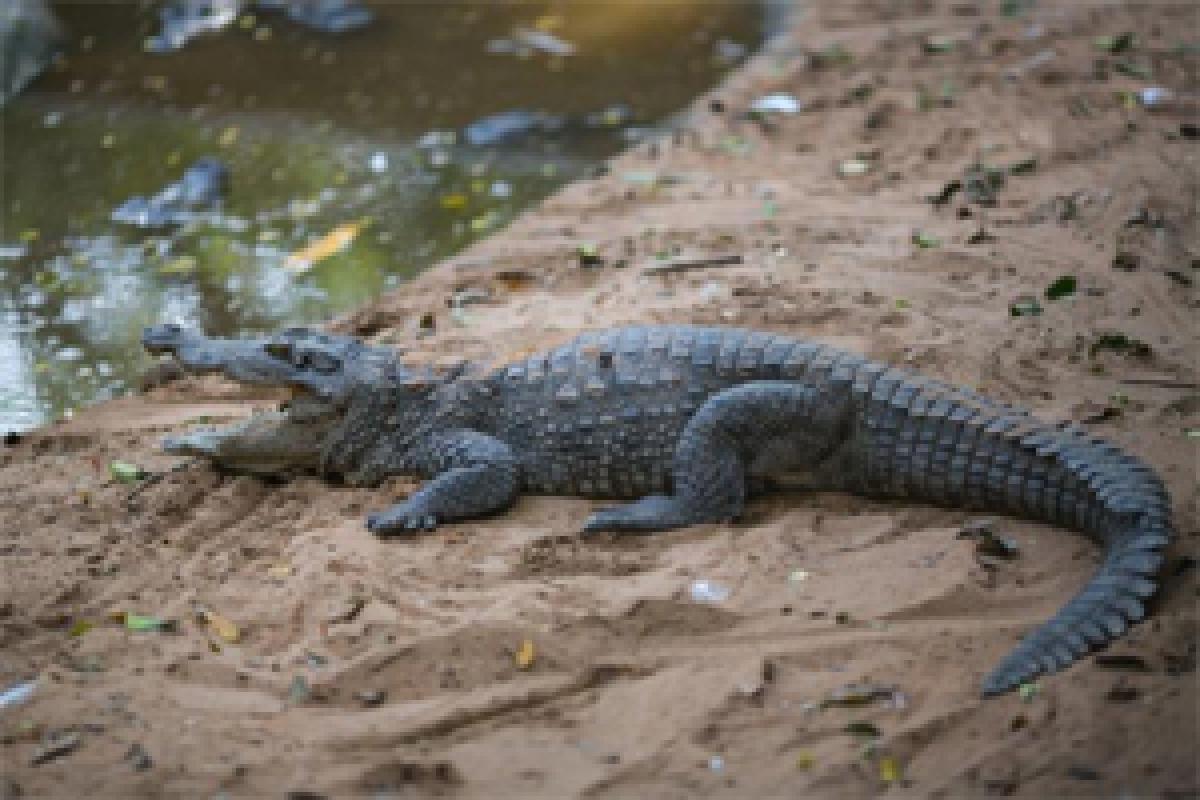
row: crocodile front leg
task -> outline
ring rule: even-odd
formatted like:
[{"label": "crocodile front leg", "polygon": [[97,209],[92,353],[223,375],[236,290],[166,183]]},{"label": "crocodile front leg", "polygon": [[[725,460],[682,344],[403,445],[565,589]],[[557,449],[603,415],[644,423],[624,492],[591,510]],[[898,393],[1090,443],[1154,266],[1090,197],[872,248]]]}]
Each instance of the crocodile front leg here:
[{"label": "crocodile front leg", "polygon": [[674,459],[672,495],[650,495],[628,505],[599,510],[586,521],[583,532],[650,532],[709,522],[723,522],[739,517],[745,505],[748,480],[795,470],[816,471],[821,465],[833,464],[849,439],[851,405],[846,392],[827,387],[825,392],[806,384],[782,382],[751,382],[722,392],[710,398],[688,422],[681,435]]},{"label": "crocodile front leg", "polygon": [[517,496],[520,483],[519,463],[508,445],[498,439],[473,431],[454,431],[433,436],[412,450],[411,456],[418,471],[434,477],[406,500],[386,510],[368,516],[366,528],[377,535],[386,536],[418,530],[432,530],[443,521],[477,517],[506,508]]}]

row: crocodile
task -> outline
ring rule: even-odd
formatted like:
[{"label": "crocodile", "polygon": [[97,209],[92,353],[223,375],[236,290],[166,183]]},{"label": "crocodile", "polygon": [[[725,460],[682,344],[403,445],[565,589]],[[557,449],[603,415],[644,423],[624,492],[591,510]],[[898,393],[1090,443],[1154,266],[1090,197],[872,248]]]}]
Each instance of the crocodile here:
[{"label": "crocodile", "polygon": [[356,0],[165,0],[159,13],[162,28],[159,33],[148,38],[145,44],[147,51],[159,54],[171,53],[179,50],[198,35],[222,31],[232,25],[246,9],[251,8],[263,11],[281,11],[294,22],[323,33],[342,34],[358,30],[370,25],[375,19],[375,14]]},{"label": "crocodile", "polygon": [[163,228],[168,226],[185,224],[205,212],[219,209],[230,188],[230,169],[221,161],[213,157],[202,157],[187,168],[179,180],[171,183],[149,198],[138,195],[129,198],[110,214],[110,219],[115,222],[145,228]]},{"label": "crocodile", "polygon": [[406,500],[367,517],[367,529],[382,537],[435,528],[443,522],[480,517],[509,507],[521,491],[633,500],[593,512],[582,532],[644,533],[736,519],[750,496],[782,484],[953,507],[1005,512],[1084,532],[1105,548],[1099,572],[1053,618],[1029,634],[982,682],[984,695],[999,694],[1064,668],[1122,635],[1143,617],[1173,532],[1169,498],[1161,478],[1144,462],[1072,423],[1049,423],[1013,406],[821,343],[763,332],[724,327],[642,326],[587,332],[559,347],[496,368],[466,363],[451,369],[406,365],[396,350],[304,327],[249,339],[217,339],[174,324],[146,328],[142,343],[150,353],[171,354],[187,372],[218,372],[235,381],[293,388],[290,404],[223,429],[204,429],[164,440],[169,453],[206,457],[219,467],[275,475],[309,470],[356,485],[377,485],[390,475],[409,474],[429,480]]}]

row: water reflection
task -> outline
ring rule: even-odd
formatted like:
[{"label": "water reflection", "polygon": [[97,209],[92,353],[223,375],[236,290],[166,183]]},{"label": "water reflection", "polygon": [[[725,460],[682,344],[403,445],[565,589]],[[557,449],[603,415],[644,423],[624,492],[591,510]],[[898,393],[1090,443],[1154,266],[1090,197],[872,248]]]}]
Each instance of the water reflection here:
[{"label": "water reflection", "polygon": [[[620,126],[567,125],[561,130],[537,131],[497,149],[462,146],[461,128],[484,115],[512,109],[535,109],[583,120],[600,109],[628,107],[640,123],[662,119],[729,67],[717,40],[752,42],[759,36],[757,6],[706,1],[693,3],[461,4],[372,3],[380,19],[370,29],[337,39],[273,19],[265,37],[257,19],[196,40],[169,57],[143,53],[142,42],[157,23],[150,7],[67,3],[57,7],[72,36],[65,60],[4,111],[3,208],[0,217],[0,430],[27,428],[67,409],[122,393],[148,363],[136,344],[142,325],[171,319],[229,335],[324,318],[369,299],[396,282],[507,222],[519,210],[622,146]],[[217,156],[230,167],[233,188],[219,214],[201,214],[179,226],[147,231],[111,222],[111,211],[132,195],[152,195],[203,156]],[[490,53],[487,43],[553,14],[554,32],[578,47],[571,57]],[[293,258],[298,253],[322,254],[310,263]]]}]

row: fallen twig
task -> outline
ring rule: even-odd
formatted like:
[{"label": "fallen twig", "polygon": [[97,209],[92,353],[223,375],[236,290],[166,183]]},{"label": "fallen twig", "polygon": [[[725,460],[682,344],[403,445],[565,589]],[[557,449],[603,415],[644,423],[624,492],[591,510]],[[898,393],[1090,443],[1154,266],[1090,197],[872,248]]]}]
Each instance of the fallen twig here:
[{"label": "fallen twig", "polygon": [[203,462],[198,458],[193,458],[172,466],[169,470],[158,472],[148,472],[144,478],[127,494],[124,503],[126,510],[135,511],[134,502],[139,495],[148,488],[160,482],[169,475],[185,470]]},{"label": "fallen twig", "polygon": [[1118,383],[1129,385],[1140,385],[1174,389],[1191,390],[1195,390],[1200,389],[1200,383],[1152,378],[1121,378]]},{"label": "fallen twig", "polygon": [[737,254],[715,256],[683,257],[668,260],[642,268],[642,273],[647,275],[664,274],[706,268],[737,265],[743,263],[742,255]]}]

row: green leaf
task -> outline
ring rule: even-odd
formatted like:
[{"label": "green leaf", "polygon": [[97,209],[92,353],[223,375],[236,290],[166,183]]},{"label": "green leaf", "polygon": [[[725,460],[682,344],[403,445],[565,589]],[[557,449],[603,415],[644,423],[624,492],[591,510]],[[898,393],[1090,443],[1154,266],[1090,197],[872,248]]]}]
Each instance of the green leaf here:
[{"label": "green leaf", "polygon": [[1024,175],[1033,173],[1036,169],[1038,164],[1038,160],[1035,155],[1018,161],[1010,165],[1007,170],[1009,175]]},{"label": "green leaf", "polygon": [[177,623],[173,620],[166,620],[155,616],[124,613],[124,625],[128,630],[140,632],[148,632],[152,631],[171,632],[177,629]]},{"label": "green leaf", "polygon": [[193,256],[189,255],[183,255],[163,264],[158,268],[158,272],[163,275],[175,275],[190,274],[196,271],[198,263],[197,259]]},{"label": "green leaf", "polygon": [[93,623],[86,620],[76,620],[68,631],[68,635],[72,637],[78,637],[84,635],[94,627]]},{"label": "green leaf", "polygon": [[843,732],[853,735],[874,738],[882,737],[882,732],[874,723],[867,721],[855,721],[846,725]]},{"label": "green leaf", "polygon": [[589,242],[585,242],[576,247],[576,256],[581,267],[599,267],[604,265],[604,260],[600,255],[599,249],[597,245]]},{"label": "green leaf", "polygon": [[1045,291],[1045,297],[1049,300],[1058,300],[1075,294],[1077,287],[1077,280],[1075,276],[1071,275],[1064,275],[1055,280]]},{"label": "green leaf", "polygon": [[1128,336],[1122,333],[1106,333],[1098,336],[1089,349],[1089,355],[1094,358],[1097,353],[1106,350],[1125,354],[1140,358],[1149,358],[1153,352],[1151,346],[1140,340]]},{"label": "green leaf", "polygon": [[111,476],[116,480],[123,483],[133,483],[146,477],[146,473],[143,469],[136,465],[128,462],[115,460],[109,463],[109,471]]},{"label": "green leaf", "polygon": [[1102,36],[1095,39],[1094,43],[1096,48],[1114,54],[1125,52],[1132,49],[1136,42],[1135,35],[1131,32],[1125,32],[1117,35]]},{"label": "green leaf", "polygon": [[1030,10],[1034,4],[1034,0],[1002,0],[1000,7],[1000,12],[1003,16],[1010,17],[1016,17]]},{"label": "green leaf", "polygon": [[940,35],[931,35],[924,40],[923,45],[923,50],[927,53],[933,54],[949,52],[955,48],[956,44],[956,40],[952,37]]},{"label": "green leaf", "polygon": [[1043,309],[1036,299],[1032,297],[1020,298],[1010,305],[1010,314],[1012,317],[1033,316],[1041,315]]},{"label": "green leaf", "polygon": [[952,180],[945,184],[938,194],[926,196],[927,201],[934,205],[941,206],[950,202],[954,195],[962,189],[963,185],[960,180]]},{"label": "green leaf", "polygon": [[1113,64],[1113,70],[1118,73],[1129,77],[1141,80],[1147,80],[1153,77],[1153,71],[1147,66],[1129,61],[1120,61]]},{"label": "green leaf", "polygon": [[939,247],[942,243],[940,239],[929,234],[921,232],[914,232],[912,236],[912,243],[918,247],[924,249]]}]

